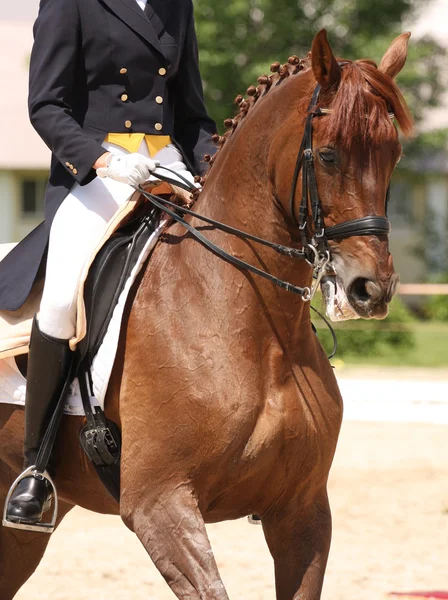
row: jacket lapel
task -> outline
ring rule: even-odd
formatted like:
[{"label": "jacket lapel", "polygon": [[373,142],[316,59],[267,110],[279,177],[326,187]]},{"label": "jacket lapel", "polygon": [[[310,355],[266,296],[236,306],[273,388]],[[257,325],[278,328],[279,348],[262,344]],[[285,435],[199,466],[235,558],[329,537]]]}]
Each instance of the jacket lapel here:
[{"label": "jacket lapel", "polygon": [[[145,10],[145,14],[148,20],[149,20],[155,31],[157,36],[162,32],[165,26],[153,7],[154,2],[150,0],[147,0],[147,5]],[[159,13],[162,14],[164,13]]]},{"label": "jacket lapel", "polygon": [[142,11],[135,0],[100,0],[105,4],[125,23],[142,37],[164,56],[163,50],[158,38],[158,34],[163,28],[163,24],[157,16],[152,6],[151,11],[148,16]]}]

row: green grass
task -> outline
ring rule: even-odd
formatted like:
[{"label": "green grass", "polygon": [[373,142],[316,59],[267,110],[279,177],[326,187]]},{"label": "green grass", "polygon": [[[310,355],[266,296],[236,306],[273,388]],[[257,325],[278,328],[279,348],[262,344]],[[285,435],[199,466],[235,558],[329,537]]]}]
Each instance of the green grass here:
[{"label": "green grass", "polygon": [[424,323],[408,324],[413,334],[414,344],[412,348],[394,348],[390,346],[382,345],[378,348],[378,352],[372,355],[366,356],[359,354],[346,353],[342,356],[337,353],[335,358],[342,358],[346,364],[353,364],[360,365],[362,364],[373,365],[429,367],[448,367],[448,328],[447,324]]}]

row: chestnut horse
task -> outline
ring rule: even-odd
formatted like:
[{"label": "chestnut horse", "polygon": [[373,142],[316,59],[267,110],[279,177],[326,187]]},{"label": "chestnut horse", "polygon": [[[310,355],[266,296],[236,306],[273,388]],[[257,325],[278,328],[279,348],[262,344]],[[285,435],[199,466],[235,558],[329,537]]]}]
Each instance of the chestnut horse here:
[{"label": "chestnut horse", "polygon": [[[120,425],[123,434],[120,506],[108,495],[77,443],[83,418],[63,417],[57,444],[57,487],[61,500],[59,522],[75,504],[100,513],[118,514],[137,536],[178,599],[227,600],[204,524],[258,514],[274,561],[277,599],[320,599],[331,536],[331,516],[327,492],[327,481],[342,420],[342,402],[333,370],[310,324],[309,302],[222,260],[175,223],[158,247],[136,287],[123,332],[107,400],[106,415]],[[289,195],[309,103],[317,82],[321,87],[319,106],[327,110],[313,122],[315,173],[326,227],[369,215],[385,217],[385,200],[392,172],[402,152],[390,111],[405,134],[413,127],[408,109],[393,79],[406,62],[408,33],[394,40],[378,67],[371,60],[336,61],[323,30],[314,39],[311,53],[305,61],[292,57],[286,65],[274,64],[271,77],[262,77],[258,88],[249,88],[247,100],[238,99],[239,115],[226,123],[230,129],[209,173],[194,210],[212,218],[289,247],[301,247],[301,234],[291,214]],[[384,317],[397,282],[386,235],[379,233],[328,242],[331,254],[324,285],[328,314],[334,318]],[[50,536],[0,528],[0,598],[10,600],[37,567]],[[272,251],[187,218],[228,252],[296,285],[310,286],[312,270],[307,261],[273,256]],[[0,485],[2,500],[22,466],[23,410],[3,405],[0,414]],[[300,206],[300,174],[298,182],[296,208]]]}]

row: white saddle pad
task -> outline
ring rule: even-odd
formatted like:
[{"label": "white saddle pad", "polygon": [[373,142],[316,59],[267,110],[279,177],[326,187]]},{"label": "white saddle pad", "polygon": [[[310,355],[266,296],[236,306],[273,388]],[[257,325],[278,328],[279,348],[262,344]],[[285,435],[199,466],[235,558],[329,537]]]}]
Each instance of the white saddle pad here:
[{"label": "white saddle pad", "polygon": [[[102,344],[93,361],[92,377],[95,396],[91,401],[93,405],[97,404],[104,408],[104,401],[116,354],[125,304],[130,290],[145,261],[153,249],[160,235],[166,227],[167,220],[163,219],[159,224],[157,228],[148,240],[139,257],[131,273],[119,298]],[[16,366],[15,359],[12,357],[0,360],[0,403],[19,405],[25,405],[26,381]],[[65,413],[73,415],[84,415],[84,412],[77,382],[75,379],[66,404]]]}]

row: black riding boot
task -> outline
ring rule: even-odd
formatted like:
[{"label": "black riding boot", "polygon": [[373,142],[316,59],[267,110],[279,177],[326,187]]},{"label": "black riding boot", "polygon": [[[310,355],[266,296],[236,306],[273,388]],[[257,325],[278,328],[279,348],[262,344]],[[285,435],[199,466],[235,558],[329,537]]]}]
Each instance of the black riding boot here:
[{"label": "black riding boot", "polygon": [[[31,334],[27,376],[25,414],[24,469],[36,464],[37,455],[43,438],[63,388],[71,366],[73,354],[69,347],[67,340],[62,340],[45,335],[39,329],[36,317]],[[14,522],[34,524],[40,521],[44,512],[49,508],[52,492],[51,487],[47,481],[37,476],[30,476],[20,481],[10,499],[7,509],[7,519]]]}]

